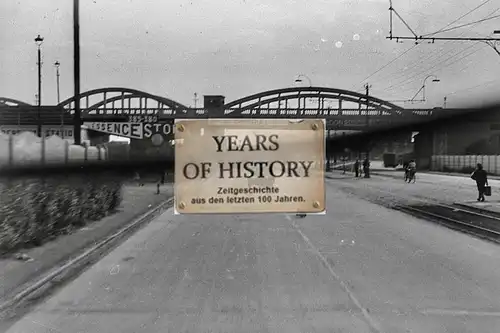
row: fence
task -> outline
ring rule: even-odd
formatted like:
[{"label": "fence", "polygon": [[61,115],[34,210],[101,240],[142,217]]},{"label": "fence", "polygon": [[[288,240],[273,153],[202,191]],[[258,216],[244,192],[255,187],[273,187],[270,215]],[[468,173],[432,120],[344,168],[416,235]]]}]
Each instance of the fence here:
[{"label": "fence", "polygon": [[73,145],[67,141],[56,136],[52,136],[45,138],[40,138],[32,133],[26,132],[10,135],[0,134],[0,167],[11,167],[25,165],[67,164],[77,162],[91,162],[107,160],[107,149],[100,147],[93,147]]},{"label": "fence", "polygon": [[500,155],[435,155],[431,157],[431,165],[430,167],[431,171],[451,172],[466,173],[471,173],[476,167],[477,163],[481,163],[486,171],[490,174],[500,175]]}]

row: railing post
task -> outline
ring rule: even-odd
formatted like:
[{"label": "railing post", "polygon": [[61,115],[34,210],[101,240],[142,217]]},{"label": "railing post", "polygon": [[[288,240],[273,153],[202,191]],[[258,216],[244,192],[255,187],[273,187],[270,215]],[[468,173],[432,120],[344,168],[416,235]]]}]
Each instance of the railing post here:
[{"label": "railing post", "polygon": [[65,150],[64,148],[65,160],[65,164],[67,165],[69,162],[69,142],[66,140],[64,140],[65,144],[64,143]]},{"label": "railing post", "polygon": [[14,163],[13,164],[14,156],[14,138],[12,134],[10,134],[9,137],[9,166],[12,167]]},{"label": "railing post", "polygon": [[42,134],[41,137],[41,164],[44,165],[45,165],[45,135]]}]

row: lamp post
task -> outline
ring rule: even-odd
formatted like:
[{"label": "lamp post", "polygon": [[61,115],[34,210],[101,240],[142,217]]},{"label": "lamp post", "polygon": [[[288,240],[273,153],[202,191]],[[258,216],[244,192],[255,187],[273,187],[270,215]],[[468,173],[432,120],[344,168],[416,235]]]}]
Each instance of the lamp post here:
[{"label": "lamp post", "polygon": [[42,137],[41,113],[41,103],[42,99],[41,90],[41,46],[43,42],[44,38],[39,35],[34,39],[34,40],[37,45],[38,51],[37,49],[38,64],[37,62],[38,68],[38,100],[37,125],[37,132],[39,137]]},{"label": "lamp post", "polygon": [[[302,78],[303,78],[307,79],[309,83],[309,87],[313,86],[312,85],[312,82],[310,78],[307,76],[303,74],[299,74],[294,82],[299,83],[303,82]],[[306,108],[306,98],[304,98],[304,111]],[[299,99],[299,109],[300,107],[300,97]],[[319,99],[318,97],[318,101],[319,103]]]},{"label": "lamp post", "polygon": [[56,68],[56,75],[57,93],[57,102],[59,105],[60,101],[60,71],[59,73],[60,62],[58,61],[57,60],[54,64],[54,65]]},{"label": "lamp post", "polygon": [[410,101],[412,102],[415,101],[416,96],[422,91],[423,95],[423,99],[419,101],[424,102],[426,101],[425,96],[425,90],[427,78],[428,79],[432,77],[435,78],[431,81],[434,82],[440,82],[440,79],[436,77],[437,76],[430,74],[432,75],[428,75],[423,81],[422,87],[420,88]]},{"label": "lamp post", "polygon": [[426,80],[432,77],[434,77],[435,78],[431,81],[436,83],[441,81],[440,80],[439,78],[438,78],[434,75],[430,75],[428,76],[424,79],[424,80],[422,88],[423,96],[423,97],[424,102],[426,99],[425,94]]},{"label": "lamp post", "polygon": [[303,82],[302,78],[306,78],[308,80],[310,88],[312,86],[312,82],[309,77],[303,74],[299,74],[296,79],[295,82],[298,83]]}]

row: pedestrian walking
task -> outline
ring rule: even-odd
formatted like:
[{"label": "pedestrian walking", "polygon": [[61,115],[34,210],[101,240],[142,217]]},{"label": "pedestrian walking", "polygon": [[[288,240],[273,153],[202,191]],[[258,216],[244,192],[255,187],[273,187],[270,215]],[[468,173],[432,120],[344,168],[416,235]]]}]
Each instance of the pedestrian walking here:
[{"label": "pedestrian walking", "polygon": [[484,202],[485,200],[485,190],[487,183],[488,185],[487,173],[483,168],[482,164],[478,163],[475,171],[472,173],[471,178],[476,181],[478,192],[478,196],[477,201]]},{"label": "pedestrian walking", "polygon": [[355,176],[357,179],[360,175],[359,176],[360,167],[360,163],[358,159],[357,158],[354,164],[354,168]]},{"label": "pedestrian walking", "polygon": [[369,170],[370,166],[370,163],[368,158],[366,158],[363,163],[363,168],[364,178],[370,178]]}]

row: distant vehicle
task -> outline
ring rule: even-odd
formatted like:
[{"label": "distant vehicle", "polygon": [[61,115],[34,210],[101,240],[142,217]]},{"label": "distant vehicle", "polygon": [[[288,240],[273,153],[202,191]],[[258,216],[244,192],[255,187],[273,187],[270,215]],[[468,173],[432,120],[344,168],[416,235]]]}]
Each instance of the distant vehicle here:
[{"label": "distant vehicle", "polygon": [[398,155],[394,153],[384,153],[383,155],[383,159],[384,167],[393,167],[393,168],[397,167],[399,163],[398,159]]}]

